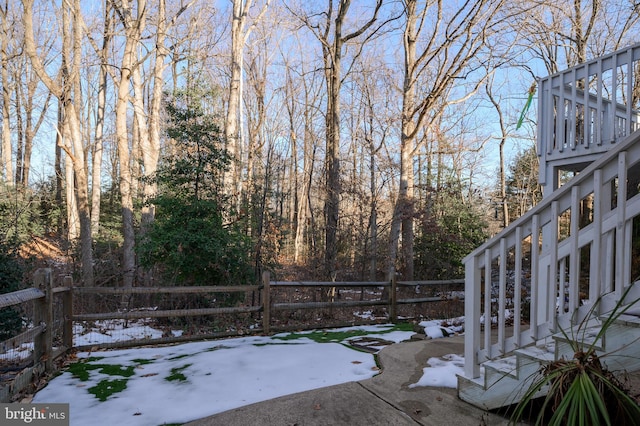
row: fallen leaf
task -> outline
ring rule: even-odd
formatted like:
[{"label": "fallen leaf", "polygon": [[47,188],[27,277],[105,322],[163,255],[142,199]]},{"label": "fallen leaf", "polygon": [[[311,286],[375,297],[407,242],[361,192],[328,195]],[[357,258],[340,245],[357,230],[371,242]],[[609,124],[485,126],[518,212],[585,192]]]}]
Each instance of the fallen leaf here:
[{"label": "fallen leaf", "polygon": [[360,364],[363,362],[359,361],[355,360],[357,361],[352,361],[352,364]]},{"label": "fallen leaf", "polygon": [[321,409],[321,405],[319,404],[315,404],[313,407],[314,410],[319,410]]},{"label": "fallen leaf", "polygon": [[142,375],[139,377],[149,377],[158,375],[158,373],[150,373]]}]

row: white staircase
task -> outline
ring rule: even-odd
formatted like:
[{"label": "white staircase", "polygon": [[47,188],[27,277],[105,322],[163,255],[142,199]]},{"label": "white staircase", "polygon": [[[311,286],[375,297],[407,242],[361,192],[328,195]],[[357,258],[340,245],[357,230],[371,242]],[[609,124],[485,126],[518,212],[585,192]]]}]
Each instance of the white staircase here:
[{"label": "white staircase", "polygon": [[[640,131],[636,131],[640,120],[640,44],[539,80],[538,133],[538,153],[540,157],[541,180],[545,185],[545,196],[541,203],[465,258],[465,371],[458,381],[458,394],[462,399],[482,408],[492,409],[518,402],[543,364],[561,357],[572,358],[573,352],[561,330],[581,341],[589,342],[591,328],[577,328],[589,316],[592,327],[598,327],[598,318],[608,312],[625,296],[624,304],[640,297],[640,287],[635,280],[640,271],[640,244],[632,244],[640,238],[640,222]],[[600,353],[613,353],[603,359],[612,370],[640,370],[640,328],[636,317],[626,316],[616,322],[598,344]],[[579,171],[578,175],[557,189],[559,169]]]},{"label": "white staircase", "polygon": [[[494,409],[517,403],[536,380],[540,378],[539,373],[544,366],[555,360],[562,359],[570,359],[574,357],[575,339],[587,346],[593,344],[603,364],[612,371],[628,372],[640,370],[640,319],[633,316],[624,316],[609,327],[603,337],[594,342],[594,338],[600,330],[599,321],[594,321],[594,324],[583,329],[568,330],[564,333],[556,333],[548,339],[548,343],[542,343],[515,350],[512,355],[484,362],[480,377],[473,379],[459,376],[458,387],[458,394],[461,399],[486,410]],[[546,394],[546,387],[540,391],[539,396]]]}]

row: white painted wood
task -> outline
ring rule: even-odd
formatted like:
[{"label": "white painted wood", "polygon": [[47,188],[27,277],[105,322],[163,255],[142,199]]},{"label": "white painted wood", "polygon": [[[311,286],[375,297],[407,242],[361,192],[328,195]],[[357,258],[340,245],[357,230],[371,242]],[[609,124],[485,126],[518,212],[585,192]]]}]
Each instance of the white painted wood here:
[{"label": "white painted wood", "polygon": [[[558,169],[574,162],[591,163],[567,184],[550,193],[546,189],[543,201],[465,258],[465,315],[469,318],[465,332],[465,373],[459,380],[459,397],[486,408],[497,408],[507,400],[516,398],[538,367],[554,357],[571,355],[572,345],[565,335],[576,337],[576,326],[593,314],[603,314],[617,305],[625,288],[632,286],[627,300],[640,296],[640,285],[631,282],[632,219],[640,214],[640,194],[627,200],[627,172],[640,164],[640,132],[632,133],[640,120],[638,115],[624,99],[631,99],[632,77],[618,80],[616,75],[640,59],[640,44],[539,81],[538,150],[542,164],[540,178],[545,185],[555,187],[554,180]],[[631,372],[640,368],[639,346],[640,336],[640,320],[627,319],[611,328],[598,344],[603,353],[612,351],[623,355],[611,358]],[[580,294],[580,252],[586,248],[590,250],[588,296],[584,301]],[[593,221],[580,229],[580,202],[593,195]],[[559,242],[558,224],[561,213],[570,210],[569,237]],[[497,337],[491,338],[492,307],[497,309]],[[508,331],[505,309],[513,309],[514,317],[513,332]],[[548,343],[552,336],[557,341],[551,358],[546,346],[538,347],[541,343]],[[508,271],[507,260],[511,254],[515,256],[514,271]],[[498,274],[497,293],[492,294],[493,272]],[[530,271],[524,270],[523,257],[529,255]],[[579,117],[584,121],[582,131],[576,131],[576,124]],[[525,288],[524,274],[530,274],[530,287]],[[578,337],[589,343],[589,334],[583,332]],[[484,327],[476,320],[484,316]],[[512,296],[507,292],[512,284],[514,288]],[[523,246],[531,247],[530,251],[521,250]],[[524,300],[529,302],[526,307],[520,303]],[[529,323],[522,321],[528,315]],[[483,361],[485,374],[481,375]]]}]

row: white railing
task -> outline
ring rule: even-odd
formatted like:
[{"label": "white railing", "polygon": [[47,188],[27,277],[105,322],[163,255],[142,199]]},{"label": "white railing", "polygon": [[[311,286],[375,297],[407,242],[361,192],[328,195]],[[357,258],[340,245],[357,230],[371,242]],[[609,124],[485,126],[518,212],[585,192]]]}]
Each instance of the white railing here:
[{"label": "white railing", "polygon": [[581,170],[587,164],[597,158],[600,154],[609,150],[611,146],[636,130],[640,122],[640,43],[545,78],[538,80],[538,120],[537,124],[538,144],[537,148],[540,159],[540,181],[542,185],[555,184],[547,181],[553,178],[554,169],[581,164],[573,170]]},{"label": "white railing", "polygon": [[[465,377],[475,378],[480,376],[480,363],[497,358],[519,348],[542,341],[569,324],[572,314],[584,315],[591,304],[601,296],[607,295],[598,308],[605,310],[612,306],[635,277],[631,277],[633,219],[640,214],[640,196],[638,192],[640,161],[640,132],[635,132],[618,142],[569,182],[548,196],[530,211],[465,258]],[[634,290],[628,297],[637,297]]]}]

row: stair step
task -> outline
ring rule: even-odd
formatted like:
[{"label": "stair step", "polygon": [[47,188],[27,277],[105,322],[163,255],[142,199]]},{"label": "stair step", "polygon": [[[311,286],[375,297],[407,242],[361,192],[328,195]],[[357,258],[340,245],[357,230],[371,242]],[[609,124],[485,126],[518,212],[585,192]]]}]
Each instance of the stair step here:
[{"label": "stair step", "polygon": [[[482,364],[480,377],[473,379],[458,376],[458,395],[461,399],[483,409],[494,409],[518,402],[540,373],[542,367],[562,357],[569,359],[573,358],[576,345],[572,339],[580,340],[582,346],[593,345],[598,353],[607,353],[607,357],[602,357],[603,365],[613,371],[640,371],[640,359],[637,355],[640,342],[640,318],[633,315],[623,315],[610,326],[604,336],[597,337],[601,330],[601,323],[597,321],[590,322],[588,326],[580,328],[575,326],[564,333],[558,333],[548,339],[546,343],[517,349],[509,355],[499,359],[487,361]],[[543,396],[547,390],[545,386],[536,396]]]},{"label": "stair step", "polygon": [[619,316],[616,320],[616,322],[625,326],[632,327],[640,328],[640,317],[634,313],[632,313],[626,312],[626,313]]},{"label": "stair step", "polygon": [[499,376],[507,375],[517,379],[517,357],[514,355],[494,360],[488,361],[483,364],[485,368],[485,374],[489,375],[496,372]]},{"label": "stair step", "polygon": [[556,342],[555,359],[566,358],[573,358],[577,348],[593,347],[597,351],[604,351],[606,344],[604,335],[598,337],[598,333],[600,333],[601,327],[599,325],[577,330],[569,330],[564,333],[558,333],[553,336],[553,338]]},{"label": "stair step", "polygon": [[524,357],[534,361],[538,361],[544,363],[551,362],[555,360],[555,343],[549,343],[549,344],[537,346],[531,346],[519,349],[518,348],[515,352],[522,357]]}]

